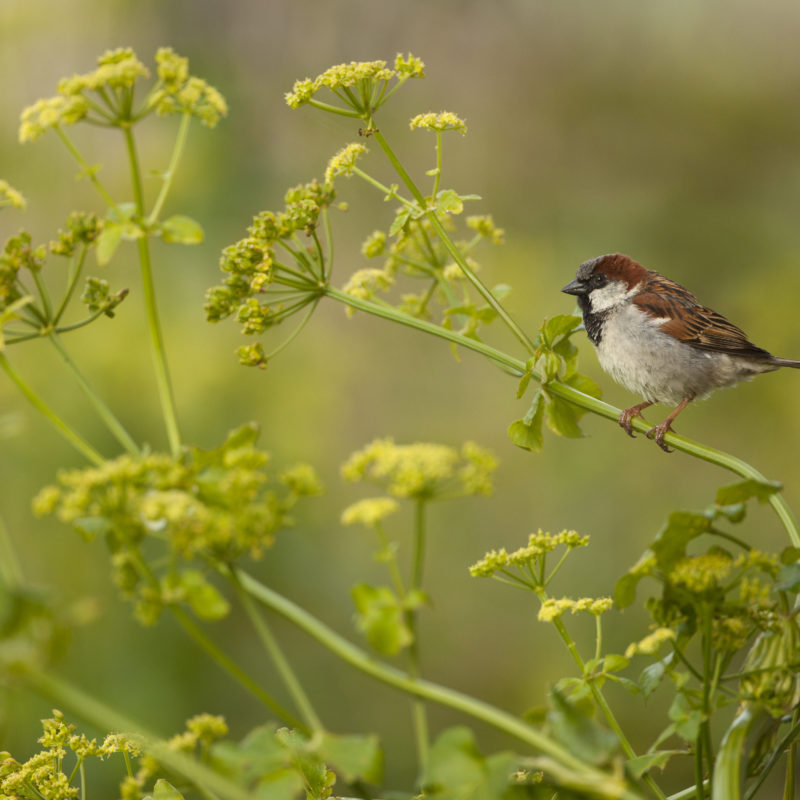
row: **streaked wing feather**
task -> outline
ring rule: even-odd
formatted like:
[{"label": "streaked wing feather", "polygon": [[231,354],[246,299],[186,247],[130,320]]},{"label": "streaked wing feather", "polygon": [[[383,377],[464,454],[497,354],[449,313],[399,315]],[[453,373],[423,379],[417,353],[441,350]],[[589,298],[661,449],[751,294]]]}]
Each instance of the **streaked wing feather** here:
[{"label": "streaked wing feather", "polygon": [[699,304],[694,296],[682,286],[658,274],[653,274],[633,301],[636,305],[656,318],[665,318],[669,320],[661,326],[661,330],[677,339],[698,349],[757,359],[771,358],[768,352],[749,341],[745,333],[720,314],[709,308]]}]

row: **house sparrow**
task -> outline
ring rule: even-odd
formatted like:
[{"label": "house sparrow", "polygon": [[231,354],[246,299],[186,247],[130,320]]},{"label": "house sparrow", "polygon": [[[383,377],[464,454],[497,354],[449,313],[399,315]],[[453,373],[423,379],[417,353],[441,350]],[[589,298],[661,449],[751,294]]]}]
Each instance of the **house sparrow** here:
[{"label": "house sparrow", "polygon": [[670,452],[663,439],[679,413],[695,398],[704,398],[717,389],[734,385],[757,374],[785,367],[800,368],[800,362],[777,357],[750,342],[742,331],[712,309],[702,306],[688,290],[656,272],[646,269],[626,255],[610,254],[590,259],[579,266],[575,279],[561,290],[576,296],[587,333],[597,352],[601,366],[618,383],[643,397],[644,401],[622,411],[617,422],[632,437],[632,417],[641,416],[642,410],[657,402],[676,406],[664,421],[648,431],[647,436],[654,439],[663,450]]}]

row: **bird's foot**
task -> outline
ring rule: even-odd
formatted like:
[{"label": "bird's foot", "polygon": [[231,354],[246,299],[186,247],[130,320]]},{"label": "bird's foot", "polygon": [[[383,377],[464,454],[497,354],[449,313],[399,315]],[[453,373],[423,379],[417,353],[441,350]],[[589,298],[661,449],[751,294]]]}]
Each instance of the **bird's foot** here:
[{"label": "bird's foot", "polygon": [[671,420],[668,419],[649,430],[646,434],[647,437],[654,440],[662,450],[668,453],[673,452],[673,449],[668,446],[664,443],[664,436],[668,431],[672,431],[671,424]]},{"label": "bird's foot", "polygon": [[632,427],[632,419],[635,417],[643,418],[641,413],[643,409],[648,407],[653,404],[649,402],[644,402],[626,409],[621,412],[618,418],[618,423],[629,436],[635,438]]}]

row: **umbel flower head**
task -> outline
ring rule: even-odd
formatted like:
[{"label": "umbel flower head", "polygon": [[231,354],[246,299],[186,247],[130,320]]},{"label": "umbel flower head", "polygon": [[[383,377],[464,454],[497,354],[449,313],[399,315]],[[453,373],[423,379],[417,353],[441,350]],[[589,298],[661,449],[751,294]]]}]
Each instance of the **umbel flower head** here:
[{"label": "umbel flower head", "polygon": [[[368,119],[408,78],[424,78],[424,63],[409,53],[407,57],[397,54],[393,68],[387,67],[387,61],[353,62],[333,66],[313,79],[308,78],[296,81],[291,92],[287,93],[285,97],[287,103],[292,109],[308,103],[325,110]],[[343,105],[332,105],[318,101],[315,96],[323,89],[327,89]]]},{"label": "umbel flower head", "polygon": [[491,476],[497,466],[495,458],[486,450],[471,442],[464,443],[460,451],[448,446],[434,443],[395,444],[392,438],[375,440],[360,451],[354,452],[342,468],[342,474],[349,481],[371,481],[383,486],[390,495],[421,500],[437,499],[479,494],[488,495],[492,490]]},{"label": "umbel flower head", "polygon": [[148,78],[150,73],[131,48],[120,48],[108,51],[98,58],[96,70],[61,80],[55,96],[39,100],[22,111],[19,133],[20,142],[34,141],[50,129],[59,129],[85,119],[102,126],[126,125],[152,111],[161,114],[188,114],[197,118],[211,128],[227,113],[227,105],[221,94],[203,80],[189,74],[187,59],[178,56],[169,48],[161,48],[156,55],[158,81],[137,109],[133,105],[134,87],[140,79]]}]

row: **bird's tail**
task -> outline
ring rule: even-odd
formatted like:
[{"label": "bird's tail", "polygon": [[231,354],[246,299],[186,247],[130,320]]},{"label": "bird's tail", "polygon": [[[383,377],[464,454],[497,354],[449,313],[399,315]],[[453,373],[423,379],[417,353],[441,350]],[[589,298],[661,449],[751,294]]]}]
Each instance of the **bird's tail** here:
[{"label": "bird's tail", "polygon": [[773,357],[773,363],[778,367],[785,367],[796,368],[800,369],[800,361],[777,357]]}]

